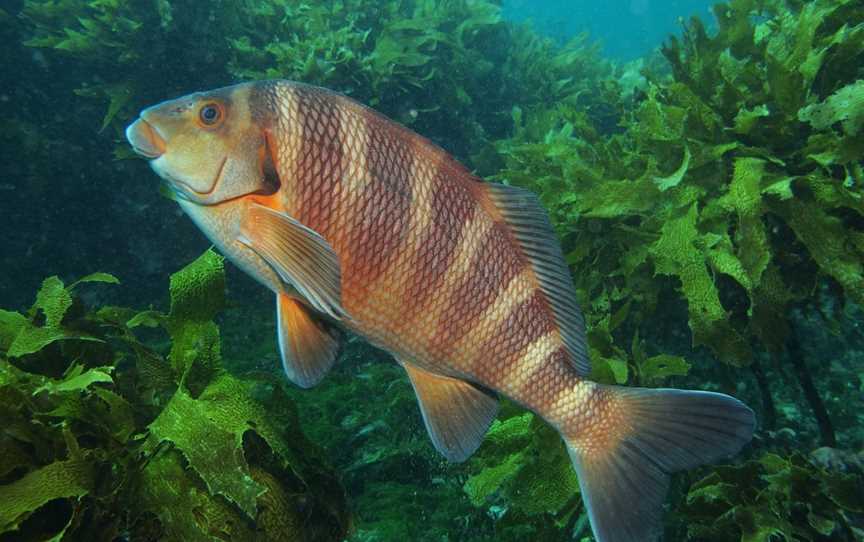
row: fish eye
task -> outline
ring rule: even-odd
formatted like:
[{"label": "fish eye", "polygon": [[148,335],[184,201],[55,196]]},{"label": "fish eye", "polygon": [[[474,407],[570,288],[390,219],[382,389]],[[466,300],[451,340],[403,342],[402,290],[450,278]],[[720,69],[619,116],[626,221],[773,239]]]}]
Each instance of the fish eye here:
[{"label": "fish eye", "polygon": [[222,120],[222,109],[218,104],[210,102],[212,103],[207,103],[202,106],[199,111],[199,118],[202,124],[206,126],[213,126]]}]

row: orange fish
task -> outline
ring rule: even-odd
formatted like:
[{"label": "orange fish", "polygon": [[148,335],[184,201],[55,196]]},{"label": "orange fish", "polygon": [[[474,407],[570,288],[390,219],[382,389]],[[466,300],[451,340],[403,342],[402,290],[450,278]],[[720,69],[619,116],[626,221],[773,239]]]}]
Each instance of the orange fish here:
[{"label": "orange fish", "polygon": [[338,349],[337,327],[345,327],[391,353],[407,372],[419,401],[425,425],[436,448],[451,461],[463,461],[477,449],[497,412],[499,392],[536,413],[559,431],[569,450],[595,536],[599,542],[642,542],[655,539],[661,529],[661,513],[670,473],[737,453],[751,438],[755,423],[753,411],[736,399],[719,393],[600,385],[587,379],[590,368],[583,321],[568,269],[546,213],[533,193],[514,187],[482,182],[435,144],[346,97],[323,89],[287,81],[264,81],[197,93],[148,108],[125,132],[132,146],[172,188],[180,205],[222,253],[276,294],[279,347],[286,375],[299,386],[313,387],[333,365]]}]

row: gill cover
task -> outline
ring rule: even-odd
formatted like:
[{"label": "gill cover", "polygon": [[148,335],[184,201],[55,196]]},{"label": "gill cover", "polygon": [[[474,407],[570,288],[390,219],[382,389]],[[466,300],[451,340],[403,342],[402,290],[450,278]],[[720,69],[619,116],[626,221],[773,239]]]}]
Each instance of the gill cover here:
[{"label": "gill cover", "polygon": [[[202,205],[211,205],[252,193],[267,191],[272,188],[273,168],[266,132],[252,116],[249,99],[253,84],[242,84],[204,93],[197,93],[158,104],[143,111],[139,120],[129,127],[128,138],[138,153],[152,159],[150,163],[155,172],[172,185],[180,197]],[[154,156],[153,147],[159,147],[162,153]]]}]

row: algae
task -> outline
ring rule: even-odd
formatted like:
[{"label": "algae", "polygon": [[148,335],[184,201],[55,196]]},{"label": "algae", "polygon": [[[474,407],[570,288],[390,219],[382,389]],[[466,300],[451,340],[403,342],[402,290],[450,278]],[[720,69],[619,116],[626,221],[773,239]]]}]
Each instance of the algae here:
[{"label": "algae", "polygon": [[690,538],[722,541],[795,540],[834,540],[849,537],[857,541],[863,533],[859,517],[864,508],[861,476],[826,470],[797,454],[786,457],[767,452],[759,458],[736,466],[719,467],[690,487],[680,514]]},{"label": "algae", "polygon": [[[864,15],[852,2],[820,1],[799,8],[780,2],[739,1],[715,7],[720,31],[711,37],[697,18],[688,22],[682,39],[670,38],[662,51],[673,67],[673,80],[652,79],[640,104],[619,119],[627,132],[600,138],[590,122],[573,120],[577,112],[561,104],[549,110],[518,111],[514,136],[497,144],[507,166],[495,179],[537,190],[570,249],[568,257],[588,306],[612,289],[626,290],[629,326],[638,326],[659,298],[678,297],[687,302],[693,345],[707,345],[724,362],[746,366],[754,356],[751,337],[776,346],[756,317],[766,313],[783,314],[805,297],[808,278],[787,265],[781,255],[793,250],[789,243],[803,243],[820,277],[836,281],[847,296],[860,299],[862,273],[853,220],[836,217],[839,208],[862,214],[858,158],[848,150],[855,123],[853,96],[859,86],[852,65],[862,46],[848,42]],[[778,216],[794,231],[795,239],[781,239],[766,226]],[[644,273],[670,275],[680,286],[647,278]],[[761,23],[752,15],[760,13],[776,16]],[[768,296],[765,290],[785,290],[791,294]],[[825,134],[837,122],[844,129]],[[770,269],[772,285],[762,285]],[[604,241],[593,243],[589,231]],[[540,128],[528,129],[528,122],[539,123]],[[681,165],[664,169],[663,163]]]},{"label": "algae", "polygon": [[[57,276],[46,279],[27,315],[4,310],[0,319],[0,413],[5,421],[0,431],[0,534],[32,538],[113,537],[119,531],[141,540],[163,539],[212,540],[222,537],[252,537],[263,540],[342,540],[350,520],[342,487],[313,444],[304,437],[293,403],[272,384],[241,379],[225,372],[220,357],[218,326],[212,321],[223,305],[225,283],[222,258],[209,251],[170,278],[171,310],[166,314],[153,310],[140,312],[115,306],[89,308],[77,294],[87,283],[120,284],[114,276],[103,273],[90,274],[67,287]],[[172,343],[164,352],[139,339],[133,330],[146,325],[163,327]],[[269,384],[269,393],[254,392]]]},{"label": "algae", "polygon": [[[568,103],[513,110],[513,136],[495,143],[506,166],[493,179],[535,190],[549,210],[563,243],[588,323],[588,338],[594,369],[591,377],[603,382],[666,385],[698,369],[704,374],[711,358],[758,373],[755,362],[771,355],[779,367],[786,363],[802,383],[807,403],[819,412],[821,402],[797,346],[790,343],[796,314],[811,307],[813,290],[823,283],[843,297],[860,304],[863,254],[859,252],[862,199],[860,138],[856,105],[863,42],[853,40],[864,22],[861,5],[844,1],[796,2],[740,0],[714,6],[719,31],[711,34],[696,17],[685,24],[683,38],[671,37],[662,50],[672,69],[671,77],[649,73],[642,94],[622,89],[619,122],[623,132],[604,131]],[[711,350],[657,351],[657,336],[672,333]],[[504,456],[496,469],[487,472],[488,481],[505,481],[522,463]],[[685,306],[687,329],[658,322],[655,314]],[[785,390],[760,378],[764,415],[771,418],[772,394],[785,395]],[[825,417],[817,413],[823,439],[833,438]],[[721,389],[742,395],[730,379]],[[791,510],[777,513],[778,521],[789,521]],[[750,532],[743,539],[762,539]],[[650,337],[647,354],[643,337]]]},{"label": "algae", "polygon": [[533,414],[525,413],[494,422],[484,443],[471,463],[473,474],[465,481],[464,490],[474,505],[493,510],[497,518],[496,535],[508,538],[528,535],[537,536],[559,529],[572,527],[582,511],[577,480],[560,436]]}]

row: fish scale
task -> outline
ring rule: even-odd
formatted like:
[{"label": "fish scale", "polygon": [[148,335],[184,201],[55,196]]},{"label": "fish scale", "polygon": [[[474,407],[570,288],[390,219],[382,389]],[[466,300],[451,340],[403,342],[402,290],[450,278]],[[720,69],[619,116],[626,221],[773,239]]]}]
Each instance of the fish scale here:
[{"label": "fish scale", "polygon": [[[290,109],[309,112],[296,121],[303,129],[292,128],[278,135],[279,139],[299,138],[303,153],[292,201],[284,201],[288,212],[323,235],[338,253],[346,276],[342,303],[354,319],[356,331],[381,346],[418,365],[472,381],[492,389],[506,389],[511,398],[542,415],[558,428],[567,414],[551,408],[580,385],[581,378],[570,369],[560,337],[554,333],[554,320],[533,276],[527,272],[516,279],[516,289],[534,294],[530,301],[498,314],[498,320],[481,322],[482,315],[509,301],[501,294],[525,266],[505,226],[479,210],[470,222],[446,213],[451,220],[428,220],[424,229],[404,231],[409,215],[430,213],[429,192],[451,196],[438,201],[449,209],[453,200],[471,201],[473,176],[424,146],[426,141],[416,137],[402,143],[403,129],[383,124],[367,110],[360,107],[325,105],[315,89],[284,93],[297,101]],[[407,288],[418,268],[391,257],[399,249],[407,255],[427,254],[427,263],[442,269],[443,284]],[[423,238],[430,237],[463,239],[464,270],[446,252],[424,250]],[[342,168],[325,177],[310,162],[331,160],[331,152],[341,157]],[[402,292],[411,291],[411,300],[423,307],[420,319],[406,320]],[[309,136],[309,121],[338,127],[327,131],[339,135],[336,144],[319,129]],[[343,144],[361,130],[375,136],[362,139],[366,145],[353,147]],[[354,219],[339,225],[334,218],[338,208],[351,209]],[[482,348],[453,348],[460,338],[467,336]],[[415,198],[408,200],[408,186],[432,187],[432,191],[414,189]],[[364,179],[359,182],[338,174],[353,170]],[[278,166],[287,176],[293,165],[280,160]],[[478,227],[476,221],[487,223],[489,230]],[[549,364],[559,366],[551,370],[543,368]],[[531,379],[535,371],[544,378]],[[330,212],[319,212],[323,205]],[[385,274],[390,280],[378,281]],[[476,204],[462,207],[476,209]]]},{"label": "fish scale", "polygon": [[323,378],[337,358],[340,327],[349,329],[391,353],[406,371],[416,393],[424,423],[435,447],[450,460],[463,461],[475,451],[497,412],[499,392],[535,412],[560,432],[575,468],[592,529],[598,542],[643,542],[657,539],[662,526],[662,506],[671,473],[734,454],[750,440],[755,426],[754,412],[735,399],[719,393],[606,386],[591,381],[583,315],[577,306],[571,277],[546,212],[532,193],[516,188],[482,182],[431,142],[346,97],[318,88],[284,80],[244,84],[191,95],[148,108],[126,131],[130,143],[175,190],[182,207],[220,251],[276,295],[278,346],[286,376],[302,387],[312,387]]},{"label": "fish scale", "polygon": [[[435,319],[418,321],[412,326],[405,325],[404,300],[392,294],[403,291],[418,268],[404,261],[424,252],[431,267],[440,267],[443,275],[450,271],[448,251],[424,251],[424,238],[463,238],[462,228],[471,229],[475,225],[455,220],[451,213],[443,215],[451,220],[427,220],[425,228],[407,229],[412,215],[433,213],[431,191],[413,188],[431,185],[444,193],[462,192],[464,201],[470,201],[470,186],[459,186],[474,179],[467,172],[455,170],[449,162],[442,167],[439,153],[415,151],[422,142],[385,137],[392,132],[402,135],[396,127],[371,127],[381,123],[364,109],[326,104],[313,88],[298,92],[281,92],[297,102],[290,108],[303,112],[295,122],[283,121],[276,139],[299,138],[301,150],[300,168],[280,159],[277,166],[284,177],[294,170],[298,182],[292,191],[292,201],[284,201],[286,211],[325,237],[339,255],[346,277],[343,302],[362,334],[376,338],[383,347],[400,352],[422,365],[468,375],[479,360],[462,358],[456,351],[446,358],[434,355],[452,345],[454,338],[470,333],[473,325],[522,266],[503,225],[493,226],[487,236],[471,240],[465,248],[471,259],[458,283],[451,282],[450,292],[416,283],[411,300],[418,300]],[[330,152],[339,155],[344,166],[326,176],[311,162],[331,160]],[[355,149],[342,142],[356,139],[361,128],[374,136],[362,139],[366,144]],[[346,224],[337,224],[338,208],[353,209]],[[360,181],[350,179],[343,172],[361,169],[351,164],[363,164]],[[506,344],[509,336],[527,336],[515,327],[497,341]],[[326,130],[309,130],[310,123],[337,127]],[[474,333],[475,340],[487,343],[497,339]],[[491,381],[482,384],[495,387],[501,382]],[[437,301],[431,305],[421,303],[425,299]],[[384,275],[396,280],[378,281]],[[337,135],[337,143],[326,134]],[[484,215],[477,220],[492,221]],[[280,95],[278,87],[270,92]],[[533,289],[529,281],[523,287]],[[476,300],[465,304],[465,298]]]}]

